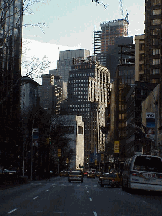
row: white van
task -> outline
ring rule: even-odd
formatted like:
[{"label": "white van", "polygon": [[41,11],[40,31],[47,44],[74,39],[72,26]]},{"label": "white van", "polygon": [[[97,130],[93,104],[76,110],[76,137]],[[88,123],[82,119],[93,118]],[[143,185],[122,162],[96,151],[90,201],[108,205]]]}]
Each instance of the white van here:
[{"label": "white van", "polygon": [[122,178],[122,188],[123,190],[128,189],[141,189],[151,191],[162,191],[162,158],[157,156],[147,155],[136,155],[126,160],[123,167]]}]

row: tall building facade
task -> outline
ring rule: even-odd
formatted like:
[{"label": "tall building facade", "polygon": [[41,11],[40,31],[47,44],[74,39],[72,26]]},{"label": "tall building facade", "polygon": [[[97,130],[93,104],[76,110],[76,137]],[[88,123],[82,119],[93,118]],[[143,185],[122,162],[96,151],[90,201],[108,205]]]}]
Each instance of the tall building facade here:
[{"label": "tall building facade", "polygon": [[89,56],[90,56],[90,51],[85,49],[79,49],[77,50],[72,50],[60,51],[59,56],[59,60],[57,62],[57,72],[60,77],[61,77],[62,81],[67,82],[68,82],[69,74],[70,69],[71,71],[71,67],[73,64],[73,59],[77,58],[81,58],[84,59]]},{"label": "tall building facade", "polygon": [[144,34],[142,35],[135,35],[135,81],[140,81],[144,80],[144,61],[145,51],[144,53],[145,47],[145,36]]},{"label": "tall building facade", "polygon": [[[109,47],[108,51],[106,55],[106,66],[110,71],[110,78],[112,83],[115,79],[116,73],[116,68],[118,64],[120,64],[121,53],[120,55],[121,47],[120,47],[121,45],[125,46],[123,45],[133,44],[133,36],[129,36],[131,37],[116,37],[114,40],[114,45],[109,45]],[[126,58],[126,55],[122,55],[122,58]]]},{"label": "tall building facade", "polygon": [[161,20],[162,10],[162,4],[161,0],[145,0],[145,65],[144,78],[146,82],[156,83],[160,83],[161,81],[162,66],[161,63],[162,59],[161,55],[162,49],[161,38],[162,40],[161,31],[161,26],[162,18]]},{"label": "tall building facade", "polygon": [[159,121],[161,126],[162,124],[162,84],[161,86],[162,78],[162,54],[161,56],[162,50],[162,42],[161,44],[162,36],[161,32],[162,14],[162,1],[160,0],[145,0],[145,52],[144,73],[144,81],[151,83],[155,83],[160,84],[159,99],[158,105]]},{"label": "tall building facade", "polygon": [[60,112],[60,105],[63,98],[62,87],[62,82],[59,76],[55,76],[50,74],[43,74],[42,77],[42,85],[40,86],[39,87],[40,105],[45,109],[51,114],[59,114]]},{"label": "tall building facade", "polygon": [[0,18],[1,16],[0,25],[0,79],[0,120],[1,124],[0,131],[0,139],[1,145],[0,152],[1,150],[0,159],[0,164],[6,163],[6,167],[11,165],[15,166],[19,166],[18,158],[15,152],[19,152],[20,146],[18,147],[18,142],[21,146],[21,136],[20,127],[21,123],[20,106],[20,95],[21,67],[22,33],[22,18],[23,0],[10,0],[6,1],[2,0],[0,3]]},{"label": "tall building facade", "polygon": [[91,154],[95,155],[97,153],[101,153],[105,151],[105,135],[100,128],[105,127],[105,110],[107,106],[110,99],[110,76],[109,72],[107,68],[102,66],[97,63],[91,58],[87,59],[89,60],[83,61],[76,61],[72,68],[73,69],[69,72],[68,91],[68,99],[66,104],[66,108],[61,111],[67,110],[67,113],[74,114],[82,116],[84,123],[84,160],[85,168],[89,168],[90,160],[90,156]]},{"label": "tall building facade", "polygon": [[38,88],[39,84],[37,82],[30,78],[26,76],[23,76],[21,80],[21,97],[20,102],[21,106],[21,110],[22,120],[21,118],[22,124],[21,126],[23,138],[22,154],[23,164],[22,162],[23,168],[23,172],[27,169],[30,163],[29,162],[29,153],[31,149],[32,136],[32,131],[34,123],[34,120],[33,120],[39,107],[39,101]]},{"label": "tall building facade", "polygon": [[101,30],[101,52],[107,52],[109,48],[109,45],[114,45],[115,39],[117,37],[123,37],[128,36],[128,26],[129,24],[127,20],[123,19],[119,19],[117,20],[110,21],[108,22],[104,22],[100,24]]},{"label": "tall building facade", "polygon": [[109,51],[110,54],[109,49],[110,47],[115,44],[115,39],[118,37],[127,37],[128,35],[128,27],[129,23],[127,19],[120,19],[116,20],[100,23],[101,31],[95,31],[94,34],[94,55],[97,55],[97,59],[102,65],[107,67],[106,62],[107,64],[106,56]]}]

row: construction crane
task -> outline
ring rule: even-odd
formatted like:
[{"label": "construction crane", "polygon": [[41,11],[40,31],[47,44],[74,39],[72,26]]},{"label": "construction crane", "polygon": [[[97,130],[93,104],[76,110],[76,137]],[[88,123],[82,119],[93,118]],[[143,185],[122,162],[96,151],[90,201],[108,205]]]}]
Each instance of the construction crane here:
[{"label": "construction crane", "polygon": [[103,5],[106,10],[108,5],[103,3],[103,2],[98,1],[100,0],[92,0],[92,2],[96,2],[96,5],[99,4]]},{"label": "construction crane", "polygon": [[120,7],[122,18],[123,18],[127,21],[129,22],[128,17],[128,16],[129,15],[127,11],[125,18],[124,17],[123,7],[122,0],[119,0]]}]

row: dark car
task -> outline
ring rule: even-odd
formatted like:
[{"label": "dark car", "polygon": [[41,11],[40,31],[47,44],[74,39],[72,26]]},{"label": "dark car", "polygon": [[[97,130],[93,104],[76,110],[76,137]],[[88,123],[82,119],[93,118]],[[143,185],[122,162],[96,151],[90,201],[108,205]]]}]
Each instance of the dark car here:
[{"label": "dark car", "polygon": [[99,171],[97,172],[96,173],[96,177],[100,177],[101,176],[101,172]]},{"label": "dark car", "polygon": [[87,176],[87,173],[89,172],[85,171],[84,174],[84,176]]},{"label": "dark car", "polygon": [[14,175],[12,174],[17,174],[17,171],[16,170],[12,170],[4,169],[3,172],[5,174]]},{"label": "dark car", "polygon": [[79,181],[83,182],[83,175],[82,171],[78,170],[73,170],[75,171],[71,171],[69,174],[68,179],[69,182],[74,181]]},{"label": "dark car", "polygon": [[95,172],[89,171],[87,174],[87,178],[95,178]]},{"label": "dark car", "polygon": [[67,171],[61,171],[60,173],[60,177],[64,176],[62,177],[68,177],[69,172]]},{"label": "dark car", "polygon": [[121,183],[121,179],[118,173],[104,173],[99,179],[99,185],[100,183],[101,187],[104,187],[104,185],[108,185],[112,187],[119,187]]}]

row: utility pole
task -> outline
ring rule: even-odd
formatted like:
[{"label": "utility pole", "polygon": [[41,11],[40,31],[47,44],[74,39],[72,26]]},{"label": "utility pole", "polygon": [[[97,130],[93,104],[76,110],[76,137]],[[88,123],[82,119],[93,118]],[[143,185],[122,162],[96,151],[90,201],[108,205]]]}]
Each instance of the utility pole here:
[{"label": "utility pole", "polygon": [[31,179],[30,179],[32,182],[32,175],[33,169],[32,171],[33,167],[33,126],[32,129],[32,136],[31,149]]}]

